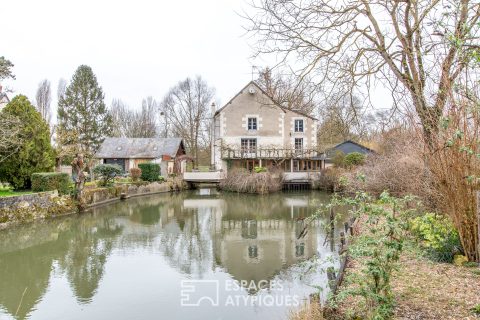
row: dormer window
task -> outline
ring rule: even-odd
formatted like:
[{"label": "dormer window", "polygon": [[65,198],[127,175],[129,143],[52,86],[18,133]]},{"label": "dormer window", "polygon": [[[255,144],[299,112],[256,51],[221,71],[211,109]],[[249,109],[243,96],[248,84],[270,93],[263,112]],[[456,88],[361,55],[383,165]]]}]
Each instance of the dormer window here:
[{"label": "dormer window", "polygon": [[247,126],[248,130],[257,130],[257,118],[253,117],[249,117],[248,120]]},{"label": "dormer window", "polygon": [[304,132],[304,123],[303,119],[296,119],[294,123],[294,131],[297,132]]},{"label": "dormer window", "polygon": [[119,146],[115,149],[118,151],[122,150],[122,148],[123,147]]},{"label": "dormer window", "polygon": [[152,150],[157,151],[158,149],[158,147],[156,146],[152,148],[154,149]]}]

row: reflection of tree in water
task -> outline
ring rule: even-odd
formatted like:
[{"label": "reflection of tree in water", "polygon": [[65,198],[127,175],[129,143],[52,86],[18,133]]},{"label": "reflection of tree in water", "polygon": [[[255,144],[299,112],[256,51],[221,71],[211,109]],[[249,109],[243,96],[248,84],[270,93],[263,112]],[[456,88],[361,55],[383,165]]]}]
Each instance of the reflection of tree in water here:
[{"label": "reflection of tree in water", "polygon": [[170,264],[184,273],[197,275],[201,277],[211,266],[213,257],[212,248],[212,239],[210,229],[212,221],[211,213],[211,209],[207,208],[195,210],[193,209],[188,210],[176,207],[175,217],[179,216],[182,222],[183,229],[176,220],[171,222],[171,225],[166,227],[164,232],[160,234],[161,242],[161,249]]},{"label": "reflection of tree in water", "polygon": [[[53,257],[50,252],[49,243],[42,245],[0,255],[0,304],[12,315],[17,315],[16,319],[24,319],[41,298],[44,294],[48,285],[50,273],[52,268]],[[44,256],[40,257],[38,252],[42,252]],[[22,294],[26,288],[25,295]]]},{"label": "reflection of tree in water", "polygon": [[97,219],[81,219],[79,223],[72,226],[69,250],[64,258],[60,263],[63,270],[65,270],[73,291],[79,302],[84,303],[90,302],[97,289],[104,272],[104,266],[107,260],[108,255],[111,253],[115,239],[122,231],[122,227],[115,224],[111,218],[105,218],[101,220]]}]

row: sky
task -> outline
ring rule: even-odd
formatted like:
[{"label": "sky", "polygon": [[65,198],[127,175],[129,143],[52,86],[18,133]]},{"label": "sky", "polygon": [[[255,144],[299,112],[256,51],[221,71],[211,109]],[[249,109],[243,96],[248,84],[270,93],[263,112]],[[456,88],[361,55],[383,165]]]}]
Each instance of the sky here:
[{"label": "sky", "polygon": [[[216,101],[219,106],[227,102],[252,79],[252,66],[271,66],[275,64],[271,57],[252,59],[254,39],[244,31],[247,21],[239,15],[251,10],[247,0],[137,0],[133,1],[117,0],[11,0],[2,2],[0,9],[3,13],[0,22],[1,47],[0,56],[4,56],[15,64],[13,71],[17,79],[4,81],[3,86],[13,90],[10,95],[26,94],[33,103],[39,82],[47,78],[52,84],[52,113],[55,114],[58,80],[63,77],[68,83],[77,67],[82,64],[90,65],[104,91],[107,107],[115,99],[120,99],[133,108],[139,108],[143,98],[151,96],[160,101],[170,88],[185,78],[200,75],[216,90]],[[376,93],[372,100],[383,107],[389,96],[385,93]]]},{"label": "sky", "polygon": [[83,63],[91,66],[105,92],[105,100],[108,106],[114,98],[120,99],[133,108],[140,108],[143,97],[152,96],[159,101],[173,85],[186,78],[201,75],[217,92],[217,102],[225,103],[252,79],[252,64],[268,65],[266,61],[249,59],[252,55],[251,43],[243,28],[246,22],[239,14],[244,10],[248,10],[248,4],[243,0],[180,0],[168,1],[138,0],[134,1],[86,0],[78,1],[56,0],[15,0],[3,2],[0,8],[3,13],[0,21],[1,47],[0,56],[4,56],[13,63],[16,80],[4,81],[3,86],[13,90],[13,94],[25,94],[33,101],[40,81],[46,79],[51,80],[54,100],[51,108],[56,106],[56,92],[59,79],[64,78],[69,82],[76,68]]}]

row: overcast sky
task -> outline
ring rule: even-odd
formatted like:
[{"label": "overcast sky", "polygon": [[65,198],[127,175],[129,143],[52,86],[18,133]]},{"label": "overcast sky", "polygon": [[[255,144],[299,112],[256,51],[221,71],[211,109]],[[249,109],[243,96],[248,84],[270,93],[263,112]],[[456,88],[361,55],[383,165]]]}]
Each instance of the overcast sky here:
[{"label": "overcast sky", "polygon": [[[189,76],[201,75],[217,91],[217,102],[225,103],[251,79],[252,65],[263,66],[270,65],[266,60],[251,60],[252,50],[249,44],[254,44],[243,28],[247,22],[238,14],[250,9],[246,0],[175,0],[171,1],[153,0],[86,0],[78,1],[56,0],[4,0],[1,6],[2,16],[0,20],[1,46],[0,56],[4,56],[15,64],[14,71],[16,80],[3,83],[17,93],[26,94],[33,102],[38,84],[43,78],[52,82],[53,95],[52,112],[56,106],[56,91],[59,78],[64,78],[69,82],[76,68],[83,63],[91,66],[105,92],[107,106],[115,98],[121,99],[131,107],[139,107],[143,98],[151,96],[160,101],[170,87]],[[386,94],[377,95],[377,99],[384,108]]]},{"label": "overcast sky", "polygon": [[17,80],[4,82],[13,92],[26,94],[33,102],[38,83],[43,79],[50,79],[55,96],[59,78],[64,78],[69,82],[77,66],[84,64],[91,66],[105,92],[107,106],[115,98],[119,98],[132,107],[140,107],[142,98],[150,96],[160,100],[172,85],[189,76],[201,75],[215,88],[220,102],[226,102],[251,79],[251,65],[256,63],[249,59],[252,53],[242,27],[246,22],[236,13],[249,8],[244,0],[178,0],[170,1],[138,0],[134,1],[114,0],[88,0],[76,1],[54,0],[13,0],[3,2],[1,6],[2,16],[0,20],[1,44],[0,56],[4,56],[15,64],[14,71]]}]

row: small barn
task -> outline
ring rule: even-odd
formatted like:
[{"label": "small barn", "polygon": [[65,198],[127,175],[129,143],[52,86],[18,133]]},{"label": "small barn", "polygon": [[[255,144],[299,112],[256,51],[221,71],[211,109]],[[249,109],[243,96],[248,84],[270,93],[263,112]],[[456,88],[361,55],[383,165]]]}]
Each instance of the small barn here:
[{"label": "small barn", "polygon": [[181,173],[185,172],[186,164],[185,160],[175,161],[185,154],[184,144],[181,138],[116,138],[110,137],[105,139],[95,156],[98,161],[105,164],[118,164],[126,173],[132,168],[137,168],[139,164],[149,162],[160,164],[161,170],[161,175],[166,176],[175,173]]},{"label": "small barn", "polygon": [[375,151],[363,145],[358,143],[351,140],[347,140],[329,149],[326,153],[326,162],[327,164],[331,164],[333,158],[337,152],[341,152],[345,154],[345,155],[351,153],[356,152],[361,153],[367,155],[373,153],[375,153]]}]

